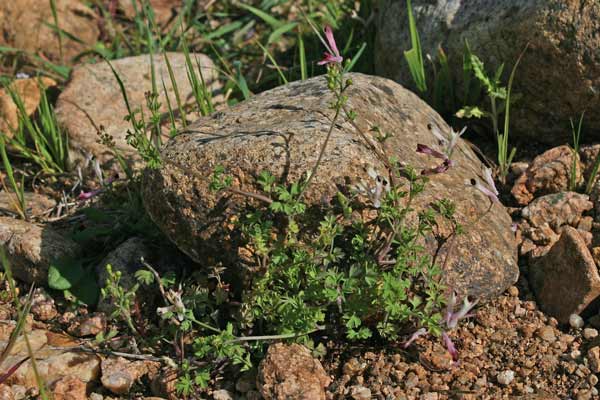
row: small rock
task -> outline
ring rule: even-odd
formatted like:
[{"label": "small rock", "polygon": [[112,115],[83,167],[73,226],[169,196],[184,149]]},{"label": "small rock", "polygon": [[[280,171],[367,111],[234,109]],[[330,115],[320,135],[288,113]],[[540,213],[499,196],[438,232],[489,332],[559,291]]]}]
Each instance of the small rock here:
[{"label": "small rock", "polygon": [[579,390],[581,391],[577,392],[576,400],[591,400],[592,398],[592,392],[589,390]]},{"label": "small rock", "polygon": [[256,370],[251,370],[242,374],[238,379],[235,386],[236,390],[241,393],[246,393],[251,390],[256,388]]},{"label": "small rock", "polygon": [[260,394],[267,400],[275,399],[280,400],[290,399],[321,400],[326,400],[325,388],[330,384],[330,379],[319,361],[313,358],[309,350],[305,347],[298,344],[287,345],[282,343],[276,343],[269,346],[266,357],[260,363],[258,378]]},{"label": "small rock", "polygon": [[591,348],[590,348],[587,353],[588,363],[589,361],[589,366],[592,372],[596,373],[600,373],[600,347],[596,346]]},{"label": "small rock", "polygon": [[590,374],[588,377],[588,382],[591,384],[589,385],[596,386],[598,384],[599,378],[594,374]]},{"label": "small rock", "polygon": [[537,332],[538,337],[542,339],[547,342],[552,342],[556,341],[556,336],[554,330],[551,326],[544,326],[540,328],[539,328]]},{"label": "small rock", "polygon": [[597,337],[598,335],[598,331],[595,329],[591,328],[587,328],[583,330],[583,335],[585,339],[589,340]]},{"label": "small rock", "polygon": [[512,286],[508,288],[508,294],[513,297],[518,297],[519,293],[519,291],[517,287],[516,286]]},{"label": "small rock", "polygon": [[5,249],[8,260],[11,264],[14,276],[27,283],[36,283],[42,285],[46,285],[48,281],[48,270],[51,263],[64,258],[75,257],[79,254],[79,246],[70,239],[54,230],[49,226],[43,226],[8,217],[0,217],[0,245]]},{"label": "small rock", "polygon": [[214,400],[234,400],[234,398],[232,394],[228,391],[224,389],[219,390],[213,391],[212,395]]},{"label": "small rock", "polygon": [[103,360],[101,364],[102,373],[101,380],[103,387],[115,394],[122,395],[127,394],[135,382],[140,378],[147,373],[148,369],[145,363],[140,361],[131,362],[121,357],[116,358],[110,357]]},{"label": "small rock", "polygon": [[57,381],[53,389],[53,400],[87,400],[86,391],[86,383],[79,379],[71,376],[66,376]]},{"label": "small rock", "polygon": [[[111,252],[97,265],[96,270],[100,287],[104,287],[108,278],[108,274],[106,268],[107,264],[111,266],[113,272],[121,272],[120,285],[126,290],[131,288],[137,282],[133,274],[143,267],[141,263],[141,258],[148,260],[150,255],[150,250],[142,238],[134,237],[124,242]],[[114,308],[109,299],[99,299],[98,309],[109,314],[113,312]]]},{"label": "small rock", "polygon": [[600,277],[595,263],[585,243],[577,230],[571,227],[565,227],[558,242],[553,246],[547,254],[539,258],[530,266],[529,275],[530,283],[542,310],[555,317],[562,323],[567,323],[571,314],[579,314],[600,295]]},{"label": "small rock", "polygon": [[96,313],[89,315],[85,315],[75,319],[68,328],[67,331],[71,334],[77,337],[94,336],[101,332],[105,331],[107,327],[107,322],[106,317],[104,313]]},{"label": "small rock", "polygon": [[30,310],[33,315],[37,320],[42,321],[47,321],[55,318],[58,314],[54,301],[42,288],[36,288],[31,301],[31,306]]},{"label": "small rock", "polygon": [[[528,168],[517,180],[512,188],[511,192],[519,204],[526,205],[530,203],[534,198],[548,194],[553,194],[568,190],[570,181],[573,153],[569,147],[565,145],[551,149],[536,157]],[[577,183],[582,180],[581,168],[579,160],[576,165],[576,171]]]},{"label": "small rock", "polygon": [[577,314],[571,314],[569,317],[569,323],[571,327],[575,329],[579,329],[583,328],[584,324],[584,321],[582,317]]},{"label": "small rock", "polygon": [[370,389],[363,386],[352,386],[350,389],[350,394],[353,400],[371,400],[371,391]]},{"label": "small rock", "polygon": [[562,225],[569,225],[577,227],[582,218],[583,213],[592,209],[593,205],[588,196],[583,194],[572,192],[558,192],[560,193],[550,194],[537,198],[522,210],[522,216],[528,220],[532,227],[536,228],[540,228],[546,225],[550,226],[556,233]]},{"label": "small rock", "polygon": [[514,379],[515,375],[514,371],[510,370],[506,370],[501,372],[497,375],[497,379],[498,383],[504,386],[508,386]]}]

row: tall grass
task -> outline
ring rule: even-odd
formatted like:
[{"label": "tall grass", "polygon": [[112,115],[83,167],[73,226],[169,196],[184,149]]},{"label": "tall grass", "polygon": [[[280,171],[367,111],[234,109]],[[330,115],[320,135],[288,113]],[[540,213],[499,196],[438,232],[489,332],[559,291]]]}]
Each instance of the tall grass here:
[{"label": "tall grass", "polygon": [[69,170],[70,164],[68,145],[68,137],[59,127],[54,110],[48,99],[44,85],[38,79],[38,85],[40,93],[40,102],[38,110],[38,118],[29,116],[23,100],[18,92],[9,85],[4,86],[17,108],[18,126],[12,133],[12,138],[6,137],[6,142],[16,153],[20,157],[37,164],[44,173],[51,175],[63,173]]},{"label": "tall grass", "polygon": [[411,0],[407,0],[408,25],[411,39],[412,48],[404,53],[405,58],[409,67],[410,72],[417,88],[422,93],[427,93],[427,85],[426,81],[424,63],[420,40],[412,8]]}]

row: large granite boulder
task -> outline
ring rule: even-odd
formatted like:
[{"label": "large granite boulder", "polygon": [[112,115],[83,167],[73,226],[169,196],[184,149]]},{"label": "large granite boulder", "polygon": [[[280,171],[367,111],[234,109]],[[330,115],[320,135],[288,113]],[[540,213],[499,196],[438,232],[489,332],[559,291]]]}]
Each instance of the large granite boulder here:
[{"label": "large granite boulder", "polygon": [[[471,50],[482,59],[489,71],[506,62],[505,75],[509,74],[520,53],[530,44],[518,68],[515,80],[515,90],[523,96],[511,111],[511,119],[515,132],[544,142],[561,144],[572,138],[568,120],[586,110],[585,127],[600,137],[600,114],[590,112],[600,106],[600,37],[597,33],[600,29],[600,4],[596,1],[528,0],[413,0],[412,4],[421,40],[423,52],[435,57],[440,44],[448,55],[457,77],[461,77],[462,60],[465,40],[469,43]],[[382,0],[377,27],[376,51],[376,72],[404,84],[412,83],[403,52],[411,48],[406,2],[398,0]]]},{"label": "large granite boulder", "polygon": [[[69,143],[74,152],[75,157],[84,157],[91,153],[103,163],[108,163],[114,159],[112,151],[99,142],[98,128],[104,127],[106,133],[113,137],[117,149],[129,160],[138,160],[136,152],[126,141],[127,132],[131,127],[131,123],[123,119],[129,114],[119,85],[107,61],[96,64],[84,64],[76,66],[71,73],[70,79],[65,89],[58,98],[56,109],[57,120],[69,137]],[[142,108],[148,125],[150,113],[147,107],[145,94],[152,90],[150,55],[141,55],[112,61],[112,65],[123,82],[132,111]],[[159,94],[160,112],[162,116],[164,140],[169,136],[169,122],[167,98],[162,87],[162,79],[164,81],[172,108],[177,108],[176,96],[163,55],[153,55],[154,65]],[[188,78],[184,53],[167,53],[174,75],[181,101],[187,104],[194,102],[192,88]],[[217,79],[218,71],[210,58],[202,54],[191,54],[194,65],[199,64],[208,89],[213,93],[216,102],[223,102],[222,97],[218,98],[220,84]]]},{"label": "large granite boulder", "polygon": [[[305,81],[294,83],[265,92],[226,111],[202,118],[166,144],[162,153],[163,165],[161,169],[147,171],[144,180],[143,196],[147,210],[154,221],[180,249],[199,262],[236,254],[234,230],[227,230],[237,207],[247,201],[244,197],[212,192],[209,187],[215,166],[221,165],[233,178],[235,188],[252,192],[260,191],[256,182],[260,171],[269,171],[284,183],[296,182],[314,166],[334,113],[328,108],[333,99],[323,76]],[[514,234],[511,230],[511,219],[503,207],[495,202],[492,207],[489,199],[472,187],[464,185],[466,180],[482,178],[483,165],[465,142],[459,142],[453,156],[457,165],[444,174],[432,176],[425,192],[418,197],[418,205],[425,205],[436,199],[449,198],[457,204],[457,218],[465,228],[465,233],[441,248],[438,260],[445,260],[445,255],[451,250],[445,266],[446,281],[461,292],[484,297],[496,295],[515,282],[518,272]],[[446,133],[450,129],[437,113],[414,94],[388,79],[352,73],[353,86],[348,90],[349,106],[357,112],[357,124],[374,140],[373,126],[393,135],[385,144],[387,153],[418,169],[429,168],[438,164],[438,160],[416,153],[417,142],[437,148],[438,142],[427,125],[436,124]],[[331,201],[339,190],[370,179],[367,172],[369,166],[380,172],[385,170],[382,160],[362,141],[348,120],[340,119],[335,126],[321,165],[303,199],[311,206],[318,207]]]}]

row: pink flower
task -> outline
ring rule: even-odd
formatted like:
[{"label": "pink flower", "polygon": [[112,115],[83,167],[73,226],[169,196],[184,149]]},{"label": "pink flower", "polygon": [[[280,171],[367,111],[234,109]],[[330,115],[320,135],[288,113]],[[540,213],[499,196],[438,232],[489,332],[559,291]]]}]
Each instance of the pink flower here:
[{"label": "pink flower", "polygon": [[458,361],[458,351],[455,346],[448,334],[444,331],[443,333],[442,331],[442,338],[445,346],[448,351],[451,355],[454,362]]},{"label": "pink flower", "polygon": [[343,58],[340,54],[334,37],[332,29],[327,25],[324,30],[327,41],[327,43],[323,42],[327,50],[324,54],[324,59],[318,63],[318,65],[333,64],[342,64]]},{"label": "pink flower", "polygon": [[458,144],[458,140],[463,134],[466,130],[465,126],[460,132],[456,132],[450,127],[450,139],[448,139],[444,136],[436,125],[432,124],[428,124],[428,128],[432,133],[438,140],[439,144],[444,147],[444,152],[448,158],[450,158],[456,145]]},{"label": "pink flower", "polygon": [[448,159],[447,158],[444,162],[436,167],[422,170],[420,175],[425,175],[425,176],[442,173],[446,172],[453,164],[452,160]]},{"label": "pink flower", "polygon": [[81,191],[78,197],[78,200],[80,200],[84,201],[92,198],[93,197],[94,197],[103,191],[103,189],[98,189],[96,190],[95,190],[88,192]]},{"label": "pink flower", "polygon": [[445,160],[447,159],[446,155],[429,147],[429,146],[422,144],[417,144],[417,147],[416,152],[423,154],[431,155],[432,156],[440,159]]},{"label": "pink flower", "polygon": [[477,189],[486,196],[493,202],[500,203],[498,197],[499,193],[496,188],[492,175],[491,168],[484,168],[484,176],[487,184],[489,188],[483,185],[475,179],[470,179],[470,184]]},{"label": "pink flower", "polygon": [[445,154],[433,149],[427,145],[421,144],[417,144],[417,148],[416,150],[418,153],[430,155],[439,159],[444,160],[442,164],[438,165],[437,167],[426,169],[421,172],[422,175],[430,175],[442,173],[447,171],[450,167],[454,166],[454,162]]}]

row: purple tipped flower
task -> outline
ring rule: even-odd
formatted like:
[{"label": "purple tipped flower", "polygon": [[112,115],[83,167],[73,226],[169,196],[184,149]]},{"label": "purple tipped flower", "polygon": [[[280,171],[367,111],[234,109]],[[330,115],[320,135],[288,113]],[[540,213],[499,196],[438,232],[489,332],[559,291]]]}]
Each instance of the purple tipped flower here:
[{"label": "purple tipped flower", "polygon": [[441,164],[433,168],[426,169],[422,170],[421,175],[430,175],[442,173],[447,171],[450,167],[454,165],[453,161],[449,159],[446,155],[426,145],[422,144],[417,144],[416,152],[423,154],[430,155],[436,158],[444,160]]},{"label": "purple tipped flower", "polygon": [[468,317],[472,315],[468,313],[475,307],[478,302],[478,299],[472,302],[466,297],[464,298],[462,306],[460,310],[455,312],[455,308],[457,303],[457,295],[455,291],[453,291],[448,301],[447,307],[444,316],[444,321],[448,329],[454,329],[457,325],[460,320]]},{"label": "purple tipped flower", "polygon": [[103,191],[103,189],[99,189],[95,190],[88,192],[81,191],[78,197],[78,200],[80,200],[84,201],[90,199],[94,197]]},{"label": "purple tipped flower", "polygon": [[437,138],[440,145],[444,147],[444,152],[449,159],[452,155],[453,151],[458,142],[458,140],[466,130],[465,126],[460,132],[456,132],[450,127],[450,137],[449,139],[444,136],[436,125],[432,124],[429,124],[428,127],[431,131],[433,135]]},{"label": "purple tipped flower", "polygon": [[327,50],[324,54],[324,59],[318,63],[318,65],[333,64],[341,64],[344,58],[341,56],[336,43],[331,27],[326,26],[324,30],[327,42],[327,43],[323,42]]},{"label": "purple tipped flower", "polygon": [[454,362],[458,361],[458,351],[455,346],[448,334],[446,332],[442,332],[442,338],[445,346],[448,351],[451,355]]},{"label": "purple tipped flower", "polygon": [[418,153],[430,155],[437,158],[444,160],[448,157],[444,154],[440,152],[435,150],[428,146],[423,144],[417,144],[417,148],[416,150]]},{"label": "purple tipped flower", "polygon": [[490,168],[484,168],[484,175],[486,182],[489,187],[489,189],[483,185],[475,179],[470,179],[470,184],[473,186],[486,196],[493,202],[500,203],[498,196],[499,193],[496,188],[493,180],[492,173]]},{"label": "purple tipped flower", "polygon": [[454,163],[449,159],[445,159],[444,162],[436,167],[422,170],[420,175],[427,175],[425,176],[436,174],[443,173],[447,171],[450,167],[454,165]]}]

